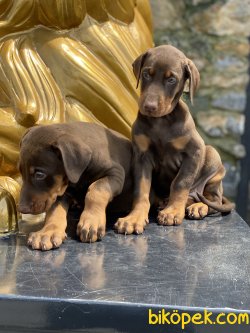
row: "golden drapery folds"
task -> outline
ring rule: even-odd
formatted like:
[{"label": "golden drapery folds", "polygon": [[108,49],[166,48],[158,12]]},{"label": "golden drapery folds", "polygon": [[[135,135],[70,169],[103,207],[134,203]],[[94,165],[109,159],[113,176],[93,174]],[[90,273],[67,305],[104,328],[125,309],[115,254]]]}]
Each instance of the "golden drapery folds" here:
[{"label": "golden drapery folds", "polygon": [[[58,122],[69,122],[77,120],[99,122],[128,136],[137,112],[137,92],[135,88],[136,84],[131,65],[134,59],[141,53],[152,46],[151,21],[151,14],[148,0],[4,0],[0,0],[0,187],[12,195],[17,202],[20,188],[18,182],[20,178],[17,167],[20,139],[27,128],[37,124],[42,124]],[[0,212],[4,209],[0,200]]]}]

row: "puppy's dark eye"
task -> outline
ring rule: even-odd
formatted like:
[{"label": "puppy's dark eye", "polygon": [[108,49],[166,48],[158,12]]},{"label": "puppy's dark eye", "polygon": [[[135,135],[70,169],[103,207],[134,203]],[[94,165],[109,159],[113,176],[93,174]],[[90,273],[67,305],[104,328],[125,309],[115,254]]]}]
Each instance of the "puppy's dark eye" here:
[{"label": "puppy's dark eye", "polygon": [[176,78],[173,76],[170,77],[166,79],[167,84],[173,85],[174,84],[177,82]]},{"label": "puppy's dark eye", "polygon": [[150,80],[151,78],[151,76],[148,71],[144,71],[142,74],[143,78],[147,80]]},{"label": "puppy's dark eye", "polygon": [[35,171],[34,176],[35,180],[36,180],[40,181],[45,179],[47,175],[43,172],[39,171]]}]

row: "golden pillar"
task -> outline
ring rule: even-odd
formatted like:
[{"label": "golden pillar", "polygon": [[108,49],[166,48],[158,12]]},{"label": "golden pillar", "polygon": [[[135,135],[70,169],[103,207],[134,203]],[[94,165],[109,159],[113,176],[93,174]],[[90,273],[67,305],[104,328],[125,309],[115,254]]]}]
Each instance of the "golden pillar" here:
[{"label": "golden pillar", "polygon": [[0,170],[0,231],[13,229],[16,218],[15,206],[20,190],[20,177],[18,169],[19,141],[26,129],[36,124],[43,124],[59,122],[71,122],[76,120],[99,122],[128,136],[137,111],[137,97],[136,84],[131,65],[134,59],[141,53],[152,46],[151,14],[148,0],[0,0]]}]

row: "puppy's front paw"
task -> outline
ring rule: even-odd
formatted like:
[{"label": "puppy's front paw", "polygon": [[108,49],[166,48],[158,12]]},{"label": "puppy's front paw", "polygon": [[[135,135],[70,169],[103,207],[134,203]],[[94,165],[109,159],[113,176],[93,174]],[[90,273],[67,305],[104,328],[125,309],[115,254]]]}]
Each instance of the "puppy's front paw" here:
[{"label": "puppy's front paw", "polygon": [[207,217],[208,211],[208,206],[205,204],[201,202],[197,202],[199,203],[195,203],[186,208],[186,213],[188,217],[188,218],[193,219],[198,219],[196,220],[203,219],[206,215]]},{"label": "puppy's front paw", "polygon": [[173,207],[168,207],[164,209],[160,211],[159,211],[157,219],[159,224],[162,225],[178,225],[182,223],[185,213],[183,209],[181,209]]},{"label": "puppy's front paw", "polygon": [[56,248],[60,247],[60,246],[66,238],[67,236],[65,232],[59,229],[49,230],[43,230],[42,228],[42,230],[35,232],[30,233],[30,234],[28,238],[27,243],[33,249],[46,251],[47,250],[51,250],[52,248]]},{"label": "puppy's front paw", "polygon": [[101,240],[104,236],[105,235],[106,223],[106,217],[105,212],[102,214],[97,214],[93,215],[88,213],[83,212],[81,216],[80,220],[77,226],[77,234],[82,242],[96,242],[97,240]]},{"label": "puppy's front paw", "polygon": [[123,218],[119,218],[115,224],[114,227],[117,232],[123,234],[131,234],[133,233],[138,234],[142,234],[146,226],[149,222],[148,220],[148,216],[141,215],[137,214],[132,214]]}]

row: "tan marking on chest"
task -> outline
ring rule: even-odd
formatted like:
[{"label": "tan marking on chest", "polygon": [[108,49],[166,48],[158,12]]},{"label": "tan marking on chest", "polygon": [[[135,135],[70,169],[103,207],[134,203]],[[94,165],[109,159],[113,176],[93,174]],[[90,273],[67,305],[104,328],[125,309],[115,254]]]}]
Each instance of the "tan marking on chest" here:
[{"label": "tan marking on chest", "polygon": [[146,152],[148,150],[150,143],[150,138],[143,134],[139,134],[134,136],[134,140],[136,144],[142,152]]},{"label": "tan marking on chest", "polygon": [[185,147],[189,141],[190,139],[190,137],[188,136],[182,136],[172,141],[171,143],[174,148],[179,150],[185,148]]}]

